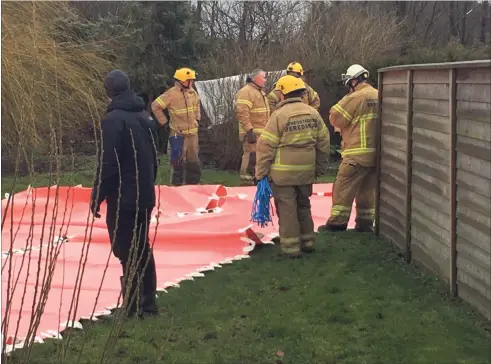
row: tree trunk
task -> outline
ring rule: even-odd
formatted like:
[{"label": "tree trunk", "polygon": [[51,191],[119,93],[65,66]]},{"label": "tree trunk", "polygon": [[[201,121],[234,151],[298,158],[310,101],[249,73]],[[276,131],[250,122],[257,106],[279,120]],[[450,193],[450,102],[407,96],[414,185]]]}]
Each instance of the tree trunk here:
[{"label": "tree trunk", "polygon": [[246,30],[247,24],[249,4],[247,2],[243,2],[242,7],[242,11],[239,28],[239,43],[240,43],[244,46],[246,45],[247,41],[246,34],[247,36],[247,28]]},{"label": "tree trunk", "polygon": [[433,26],[437,12],[436,11],[437,3],[438,5],[437,1],[434,1],[431,15],[427,25],[425,31],[423,38],[423,45],[427,45],[426,44],[429,34],[430,30]]},{"label": "tree trunk", "polygon": [[483,1],[482,4],[481,24],[480,25],[480,41],[483,43],[487,42],[486,41],[486,36],[487,24],[489,21],[490,13],[489,8],[489,4],[487,1]]},{"label": "tree trunk", "polygon": [[464,45],[466,44],[467,36],[466,38],[467,32],[466,33],[467,19],[467,13],[469,10],[470,3],[466,1],[463,3],[464,8],[462,13],[464,14],[461,20],[460,40],[460,42],[463,46]]},{"label": "tree trunk", "polygon": [[200,28],[201,26],[202,12],[202,8],[203,2],[201,1],[197,1],[197,4],[195,14],[195,19],[196,23]]},{"label": "tree trunk", "polygon": [[449,4],[449,32],[451,36],[456,38],[458,35],[458,31],[456,21],[456,6],[459,4],[452,1]]}]

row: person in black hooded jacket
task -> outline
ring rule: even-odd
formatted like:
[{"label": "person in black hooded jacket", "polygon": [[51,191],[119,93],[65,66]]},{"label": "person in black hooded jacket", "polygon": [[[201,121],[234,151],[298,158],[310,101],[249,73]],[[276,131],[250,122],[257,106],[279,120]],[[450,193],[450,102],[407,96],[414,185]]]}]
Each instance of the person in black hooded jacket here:
[{"label": "person in black hooded jacket", "polygon": [[158,163],[153,133],[156,123],[146,110],[144,102],[130,88],[129,78],[123,71],[113,70],[107,76],[104,82],[106,93],[110,100],[105,118],[101,122],[102,144],[98,154],[98,167],[91,198],[91,210],[95,217],[100,217],[99,210],[102,202],[106,200],[107,208],[106,222],[112,246],[113,254],[119,259],[123,269],[121,280],[124,313],[128,316],[154,314],[158,313],[155,300],[156,292],[156,277],[155,264],[149,241],[149,228],[152,211],[156,204],[155,187]]}]

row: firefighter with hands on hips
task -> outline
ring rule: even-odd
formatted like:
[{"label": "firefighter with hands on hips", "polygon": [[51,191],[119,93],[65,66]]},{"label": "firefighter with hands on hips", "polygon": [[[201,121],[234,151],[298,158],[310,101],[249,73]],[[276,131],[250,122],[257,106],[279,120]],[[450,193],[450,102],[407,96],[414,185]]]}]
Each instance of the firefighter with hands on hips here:
[{"label": "firefighter with hands on hips", "polygon": [[243,152],[240,170],[240,177],[242,185],[252,185],[254,177],[254,170],[256,163],[256,142],[268,120],[270,113],[266,95],[264,91],[266,80],[266,73],[260,69],[255,69],[247,78],[247,84],[239,90],[234,99],[236,114],[239,124],[239,138],[242,142]]},{"label": "firefighter with hands on hips", "polygon": [[339,129],[342,137],[342,159],[333,188],[333,196],[331,213],[326,225],[319,227],[319,231],[346,231],[349,220],[354,199],[356,204],[356,222],[355,231],[362,232],[372,232],[375,212],[376,168],[376,126],[378,95],[378,90],[367,83],[369,73],[362,65],[355,64],[350,66],[341,79],[350,92],[331,108],[329,119],[332,126]]},{"label": "firefighter with hands on hips", "polygon": [[276,84],[275,88],[279,93],[280,102],[277,109],[273,112],[257,143],[257,160],[255,176],[256,181],[266,178],[271,179],[271,187],[279,221],[280,247],[283,254],[292,257],[299,257],[302,252],[313,252],[315,239],[314,226],[311,213],[310,197],[315,179],[324,174],[329,159],[330,149],[330,136],[324,121],[316,110],[302,101],[302,96],[306,89],[303,79],[288,75],[280,78]]},{"label": "firefighter with hands on hips", "polygon": [[[304,81],[305,86],[306,90],[301,97],[303,102],[311,106],[319,112],[320,103],[320,99],[317,92]],[[299,78],[303,78],[304,72],[303,68],[301,64],[297,62],[291,62],[287,67],[286,71],[287,75],[291,75]],[[270,109],[272,113],[277,107],[277,105],[280,101],[280,92],[274,87],[267,97]]]},{"label": "firefighter with hands on hips", "polygon": [[[193,70],[189,68],[181,68],[176,70],[174,75],[175,85],[155,99],[151,106],[152,111],[161,126],[168,124],[170,128],[169,139],[169,149],[176,148],[178,156],[175,160],[171,158],[172,166],[171,184],[175,186],[179,186],[183,184],[199,184],[201,176],[201,167],[199,157],[199,151],[198,128],[201,116],[200,109],[200,99],[198,94],[193,88],[193,84],[196,79],[197,73]],[[166,108],[170,117],[170,122],[163,112]]]}]

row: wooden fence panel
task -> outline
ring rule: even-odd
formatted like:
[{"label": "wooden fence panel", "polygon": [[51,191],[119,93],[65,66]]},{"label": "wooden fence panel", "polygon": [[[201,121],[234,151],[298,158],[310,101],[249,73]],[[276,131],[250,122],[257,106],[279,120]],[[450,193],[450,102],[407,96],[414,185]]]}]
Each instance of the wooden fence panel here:
[{"label": "wooden fence panel", "polygon": [[[415,70],[414,75],[413,112],[413,136],[413,148],[411,196],[411,240],[410,245],[412,256],[429,270],[445,279],[450,281],[450,272],[448,268],[450,264],[450,216],[448,209],[450,196],[449,173],[450,162],[449,153],[451,140],[450,139],[449,117],[450,113],[449,98],[450,87],[449,72],[445,70]],[[432,195],[434,200],[439,200],[439,204],[431,203],[428,198],[428,194]],[[432,158],[440,154],[443,158]]]},{"label": "wooden fence panel", "polygon": [[491,87],[480,82],[491,79],[491,69],[487,69],[471,69],[457,70],[456,113],[457,117],[456,132],[457,143],[456,148],[457,190],[456,219],[457,249],[457,288],[460,296],[468,301],[491,320],[491,177]]},{"label": "wooden fence panel", "polygon": [[383,193],[380,197],[379,211],[380,215],[380,224],[384,227],[382,234],[403,250],[407,239],[404,232],[405,220],[403,208],[406,200],[397,193],[406,186],[406,169],[405,164],[407,152],[407,114],[408,106],[407,101],[409,91],[407,85],[407,72],[395,72],[388,77],[384,79],[383,91],[386,95],[381,113],[384,123],[381,124],[381,143],[387,147],[381,155],[379,161],[381,169],[380,182]]},{"label": "wooden fence panel", "polygon": [[378,183],[375,231],[405,251],[406,261],[414,260],[447,282],[452,293],[462,297],[491,321],[491,74],[491,60],[389,67],[379,70],[379,106],[377,160]]}]

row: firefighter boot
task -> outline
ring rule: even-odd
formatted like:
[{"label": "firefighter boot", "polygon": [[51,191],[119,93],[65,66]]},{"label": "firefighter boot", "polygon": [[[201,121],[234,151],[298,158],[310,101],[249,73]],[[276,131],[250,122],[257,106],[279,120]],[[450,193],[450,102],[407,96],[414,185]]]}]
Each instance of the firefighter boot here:
[{"label": "firefighter boot", "polygon": [[306,252],[313,252],[315,240],[314,225],[312,218],[311,210],[310,197],[312,194],[312,185],[305,185],[296,187],[297,193],[297,214],[300,230],[300,239],[301,251]]},{"label": "firefighter boot", "polygon": [[184,183],[187,185],[194,185],[199,184],[201,177],[201,165],[199,157],[199,142],[198,135],[187,135],[184,139],[184,152],[185,156],[184,165]]},{"label": "firefighter boot", "polygon": [[194,185],[199,184],[201,176],[201,169],[200,162],[198,161],[186,161],[185,164],[185,169],[184,180],[186,185]]},{"label": "firefighter boot", "polygon": [[363,183],[363,188],[360,189],[355,199],[356,203],[356,217],[355,232],[366,232],[373,233],[373,224],[375,216],[375,194],[377,183],[377,179],[375,170],[374,168],[368,171]]},{"label": "firefighter boot", "polygon": [[297,258],[301,256],[300,242],[300,238],[289,238],[281,237],[280,239],[280,243],[281,255],[286,257],[293,258]]},{"label": "firefighter boot", "polygon": [[173,166],[171,173],[171,182],[170,180],[171,185],[176,186],[180,186],[183,184],[184,174],[184,169],[182,165],[174,167]]},{"label": "firefighter boot", "polygon": [[327,224],[319,226],[318,231],[319,233],[326,232],[343,232],[347,230],[347,224],[339,224],[341,225],[327,223]]},{"label": "firefighter boot", "polygon": [[300,240],[300,245],[301,251],[307,253],[314,252],[315,238],[315,233],[311,232],[313,233],[307,234],[305,234],[301,235]]}]

